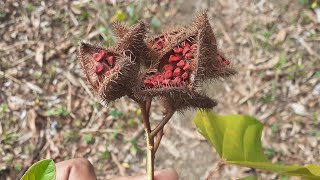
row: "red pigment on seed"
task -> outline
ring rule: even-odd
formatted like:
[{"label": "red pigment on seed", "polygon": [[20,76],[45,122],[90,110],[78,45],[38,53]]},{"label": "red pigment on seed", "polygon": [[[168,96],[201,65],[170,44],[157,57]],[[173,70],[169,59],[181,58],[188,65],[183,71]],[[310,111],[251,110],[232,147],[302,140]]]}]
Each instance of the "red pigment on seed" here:
[{"label": "red pigment on seed", "polygon": [[184,47],[182,54],[184,55],[188,52],[190,51],[190,47]]},{"label": "red pigment on seed", "polygon": [[182,79],[186,80],[189,76],[190,75],[186,72],[185,72],[181,75]]},{"label": "red pigment on seed", "polygon": [[164,75],[165,80],[166,79],[170,79],[172,76],[172,71],[166,71]]},{"label": "red pigment on seed", "polygon": [[175,76],[179,76],[181,72],[181,69],[178,67],[174,70],[173,75]]},{"label": "red pigment on seed", "polygon": [[96,67],[95,72],[98,73],[102,72],[104,68],[103,64],[101,63],[97,64]]},{"label": "red pigment on seed", "polygon": [[114,57],[113,56],[109,56],[107,59],[108,64],[111,66],[115,65],[114,64]]},{"label": "red pigment on seed", "polygon": [[180,60],[177,64],[178,67],[183,68],[185,64],[185,61],[184,60]]},{"label": "red pigment on seed", "polygon": [[103,58],[101,54],[97,53],[94,53],[93,56],[94,60],[98,62],[102,60],[102,58]]},{"label": "red pigment on seed", "polygon": [[174,66],[170,64],[166,64],[164,67],[165,72],[166,71],[170,71],[174,70]]},{"label": "red pigment on seed", "polygon": [[171,81],[173,85],[179,85],[181,82],[181,77],[176,77],[175,79]]},{"label": "red pigment on seed", "polygon": [[169,62],[169,63],[176,62],[182,59],[182,56],[178,54],[174,55],[170,55]]},{"label": "red pigment on seed", "polygon": [[188,41],[184,41],[184,47],[190,48],[190,45]]},{"label": "red pigment on seed", "polygon": [[183,68],[184,71],[186,71],[190,69],[191,69],[191,68],[190,64],[185,64],[185,66]]},{"label": "red pigment on seed", "polygon": [[170,79],[164,79],[162,82],[162,84],[169,84],[170,83]]},{"label": "red pigment on seed", "polygon": [[178,47],[174,47],[174,52],[176,53],[180,53],[184,50],[182,48]]},{"label": "red pigment on seed", "polygon": [[192,52],[190,52],[186,54],[185,57],[187,59],[191,59],[193,56]]},{"label": "red pigment on seed", "polygon": [[107,52],[103,51],[105,50],[100,50],[99,53],[102,57],[102,58],[106,56],[108,56]]}]

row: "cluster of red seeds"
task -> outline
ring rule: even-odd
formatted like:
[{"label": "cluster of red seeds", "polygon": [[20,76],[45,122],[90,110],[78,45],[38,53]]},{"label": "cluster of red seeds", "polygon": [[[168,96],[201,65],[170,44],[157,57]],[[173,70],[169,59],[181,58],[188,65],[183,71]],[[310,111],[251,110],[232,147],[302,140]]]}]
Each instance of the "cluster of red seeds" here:
[{"label": "cluster of red seeds", "polygon": [[160,37],[152,47],[154,49],[158,51],[161,51],[163,48],[166,42],[166,41],[165,37]]},{"label": "cluster of red seeds", "polygon": [[[144,81],[144,83],[145,87],[149,88],[153,88],[171,86],[181,86],[185,84],[188,79],[189,78],[191,69],[190,62],[193,57],[193,53],[195,52],[197,48],[196,44],[192,43],[187,40],[183,42],[178,46],[174,47],[169,58],[166,62],[166,63],[163,68],[163,72],[147,77]],[[158,40],[154,46],[152,47],[159,48],[159,42]]]},{"label": "cluster of red seeds", "polygon": [[105,51],[100,49],[98,53],[94,53],[93,56],[94,60],[97,62],[95,68],[95,73],[99,74],[104,73],[105,75],[109,75],[113,69],[117,70],[119,68],[116,64],[115,66],[115,57],[111,55],[110,55]]}]

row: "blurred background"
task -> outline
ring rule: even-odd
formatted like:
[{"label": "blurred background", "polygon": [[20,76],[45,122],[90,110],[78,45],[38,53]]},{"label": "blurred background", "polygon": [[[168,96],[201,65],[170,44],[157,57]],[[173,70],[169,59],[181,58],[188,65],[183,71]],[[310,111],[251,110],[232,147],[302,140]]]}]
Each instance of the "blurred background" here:
[{"label": "blurred background", "polygon": [[[86,157],[93,163],[98,179],[106,179],[122,175],[133,175],[145,172],[145,143],[140,114],[137,105],[127,98],[122,99],[103,107],[90,91],[85,81],[77,59],[79,41],[84,40],[104,46],[111,46],[117,41],[112,32],[112,22],[119,21],[131,25],[144,18],[149,24],[150,35],[154,35],[175,25],[189,25],[197,13],[206,8],[220,48],[238,69],[239,74],[230,80],[209,84],[206,88],[209,95],[217,100],[219,104],[213,111],[222,114],[239,113],[252,115],[264,123],[263,143],[266,155],[275,163],[305,164],[309,163],[320,164],[320,155],[320,103],[320,18],[319,1],[297,0],[205,0],[201,1],[189,0],[109,0],[101,1],[89,0],[69,1],[65,0],[47,1],[21,1],[1,0],[0,6],[0,179],[16,179],[31,164],[43,158],[52,158],[57,162],[76,157]],[[165,134],[156,158],[156,168],[176,168],[183,180],[203,179],[218,162],[217,154],[198,133],[191,121],[195,111],[189,111],[184,114],[176,114],[165,129]],[[263,179],[278,179],[285,180],[291,178],[233,166],[224,166],[212,179],[234,179],[250,175],[256,175]],[[161,108],[155,103],[152,108],[152,120],[157,123],[161,118]]]}]

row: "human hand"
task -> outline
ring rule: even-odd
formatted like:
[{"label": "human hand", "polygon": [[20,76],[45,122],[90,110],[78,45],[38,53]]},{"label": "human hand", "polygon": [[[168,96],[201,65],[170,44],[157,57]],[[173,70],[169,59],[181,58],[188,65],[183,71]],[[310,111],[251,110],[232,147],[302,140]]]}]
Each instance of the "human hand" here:
[{"label": "human hand", "polygon": [[[164,169],[166,170],[155,171],[155,180],[178,180],[179,178],[177,172],[173,169]],[[146,179],[146,175],[139,175],[141,176],[127,177],[123,177],[112,179],[113,180],[144,180]]]},{"label": "human hand", "polygon": [[[83,158],[74,158],[76,159],[72,159],[60,162],[56,164],[56,179],[59,180],[96,180],[97,178],[94,171],[94,168],[91,163],[87,159]],[[165,170],[155,171],[155,180],[179,180],[178,175],[176,171],[172,169],[167,169]],[[112,179],[113,180],[144,180],[146,179],[146,175],[142,175],[138,176],[128,177],[123,177]]]}]

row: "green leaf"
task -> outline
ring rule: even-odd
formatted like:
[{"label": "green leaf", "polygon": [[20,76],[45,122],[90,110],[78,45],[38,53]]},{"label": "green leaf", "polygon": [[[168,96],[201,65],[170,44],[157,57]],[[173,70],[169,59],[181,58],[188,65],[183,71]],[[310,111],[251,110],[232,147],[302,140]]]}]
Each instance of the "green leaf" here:
[{"label": "green leaf", "polygon": [[261,141],[261,136],[263,128],[263,124],[254,118],[249,116],[241,115],[217,115],[211,112],[199,112],[195,115],[194,121],[200,133],[214,146],[220,157],[226,161],[226,163],[269,171],[281,174],[293,176],[300,176],[306,179],[320,179],[320,167],[315,165],[307,165],[303,166],[293,165],[287,165],[273,164],[267,161],[267,159],[263,152]]},{"label": "green leaf", "polygon": [[21,179],[22,180],[55,180],[56,172],[54,161],[50,159],[45,159],[47,160],[42,160],[32,165],[23,176]]},{"label": "green leaf", "polygon": [[247,176],[249,177],[244,177],[237,180],[258,180],[258,178],[253,176]]}]

